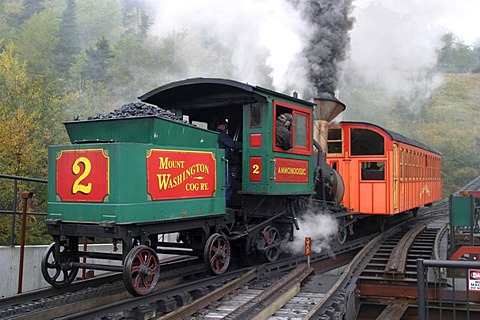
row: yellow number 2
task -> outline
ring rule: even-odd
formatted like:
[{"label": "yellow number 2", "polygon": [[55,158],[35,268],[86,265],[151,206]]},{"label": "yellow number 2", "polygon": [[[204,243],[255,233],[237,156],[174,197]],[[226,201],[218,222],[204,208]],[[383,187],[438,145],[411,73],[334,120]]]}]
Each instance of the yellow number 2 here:
[{"label": "yellow number 2", "polygon": [[258,174],[260,173],[259,166],[258,164],[255,164],[251,167],[253,168],[252,173],[254,174]]},{"label": "yellow number 2", "polygon": [[84,166],[84,171],[75,181],[72,188],[72,193],[75,194],[78,192],[80,192],[85,194],[89,194],[91,192],[92,184],[90,183],[86,184],[81,184],[86,177],[90,174],[91,168],[91,163],[89,159],[85,157],[79,157],[73,164],[72,169],[73,173],[76,175],[80,174],[81,168],[79,164],[82,163]]}]

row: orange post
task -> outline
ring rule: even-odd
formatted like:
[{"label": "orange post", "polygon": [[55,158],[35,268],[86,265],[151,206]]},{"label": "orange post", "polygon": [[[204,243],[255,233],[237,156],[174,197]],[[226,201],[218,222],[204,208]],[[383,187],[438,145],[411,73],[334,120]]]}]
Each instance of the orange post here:
[{"label": "orange post", "polygon": [[311,237],[305,237],[305,254],[307,257],[307,264],[310,269],[310,265],[311,247]]},{"label": "orange post", "polygon": [[28,199],[32,197],[34,193],[30,192],[26,192],[21,194],[21,196],[23,200],[23,206],[21,226],[21,236],[20,253],[19,270],[18,285],[18,289],[17,293],[19,294],[22,293],[23,281],[23,270],[24,262],[25,240],[26,219],[27,209],[27,205]]}]

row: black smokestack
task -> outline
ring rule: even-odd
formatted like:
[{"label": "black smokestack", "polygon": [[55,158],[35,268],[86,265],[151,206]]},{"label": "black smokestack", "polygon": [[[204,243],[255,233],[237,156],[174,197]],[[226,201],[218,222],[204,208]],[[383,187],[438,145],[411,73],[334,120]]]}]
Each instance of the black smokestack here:
[{"label": "black smokestack", "polygon": [[304,50],[305,56],[309,64],[308,76],[311,83],[315,89],[314,95],[318,95],[322,91],[327,91],[334,92],[337,87],[339,76],[339,69],[338,64],[346,59],[346,52],[349,46],[350,38],[348,32],[353,28],[354,18],[349,16],[352,11],[352,0],[292,0],[296,7],[303,12],[303,16],[311,23],[314,29],[309,43]]}]

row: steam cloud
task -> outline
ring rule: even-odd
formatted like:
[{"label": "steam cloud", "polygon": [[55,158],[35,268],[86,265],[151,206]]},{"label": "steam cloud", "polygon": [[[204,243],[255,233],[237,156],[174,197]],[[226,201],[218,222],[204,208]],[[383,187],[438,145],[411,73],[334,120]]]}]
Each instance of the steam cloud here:
[{"label": "steam cloud", "polygon": [[312,208],[303,214],[299,216],[298,221],[300,230],[295,230],[294,242],[287,242],[285,246],[285,250],[298,254],[304,252],[305,237],[311,237],[312,241],[312,252],[320,253],[324,250],[330,249],[330,245],[329,243],[333,236],[337,235],[338,225],[337,220],[330,214],[324,213],[320,213]]},{"label": "steam cloud", "polygon": [[[270,87],[285,93],[299,92],[301,97],[314,96],[317,88],[325,88],[330,91],[335,91],[339,77],[339,63],[345,60],[349,41],[348,32],[352,27],[353,19],[348,17],[351,12],[351,0],[246,0],[242,1],[222,0],[206,0],[202,1],[149,1],[156,10],[156,22],[152,29],[153,33],[161,37],[165,37],[174,32],[188,32],[192,39],[205,45],[204,51],[221,50],[211,65],[203,63],[201,68],[191,70],[198,74],[189,74],[184,76],[213,76],[233,78],[240,81]],[[191,48],[197,49],[197,56],[202,48],[196,43],[188,47],[178,48],[178,53],[184,55]]]}]

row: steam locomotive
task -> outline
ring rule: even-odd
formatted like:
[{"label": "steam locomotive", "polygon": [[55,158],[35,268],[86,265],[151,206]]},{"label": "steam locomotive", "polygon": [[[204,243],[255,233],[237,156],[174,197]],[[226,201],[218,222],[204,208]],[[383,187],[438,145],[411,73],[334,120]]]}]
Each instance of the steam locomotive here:
[{"label": "steam locomotive", "polygon": [[[246,263],[278,260],[283,243],[293,240],[295,231],[299,229],[297,218],[309,208],[335,215],[339,223],[339,242],[345,241],[348,227],[354,223],[354,216],[367,207],[355,206],[354,192],[363,192],[376,183],[379,192],[395,192],[379,185],[394,184],[399,192],[400,179],[394,169],[408,167],[405,155],[394,164],[390,149],[428,152],[429,159],[439,159],[439,152],[386,133],[382,154],[352,155],[349,151],[353,143],[346,129],[333,128],[326,138],[328,146],[321,147],[314,138],[316,104],[267,89],[226,79],[193,78],[164,85],[139,97],[140,105],[153,106],[169,111],[173,116],[169,118],[152,115],[117,118],[102,118],[64,123],[72,144],[49,147],[49,179],[47,231],[54,239],[42,258],[42,273],[47,282],[58,288],[67,286],[75,279],[79,268],[122,272],[126,289],[133,295],[146,295],[156,287],[160,272],[158,253],[190,255],[203,258],[207,270],[214,274],[223,274],[229,266],[232,252],[238,252]],[[384,180],[365,182],[361,189],[348,178],[349,191],[339,173],[351,174],[354,168],[345,166],[349,156],[362,159],[358,164],[359,175],[365,163],[378,162],[384,165]],[[102,253],[79,250],[79,241],[85,238],[111,238],[115,249],[121,243],[121,253]],[[276,119],[282,114],[291,114],[292,122],[290,128],[292,147],[286,151],[276,144]],[[425,182],[429,197],[413,203],[415,207],[399,206],[383,207],[385,215],[395,214],[437,200],[438,180]],[[228,123],[230,136],[241,144],[241,150],[226,150],[219,147],[215,124],[226,119]],[[233,192],[227,207],[225,191],[227,179],[231,179]],[[346,107],[333,96],[323,98],[341,111]],[[117,260],[117,264],[87,263],[86,259]],[[409,174],[420,168],[420,160],[409,168]],[[164,235],[173,233],[178,235],[173,241]],[[347,207],[342,204],[344,193],[348,195]],[[401,180],[405,187],[409,181],[406,174]],[[325,153],[335,156],[325,160]],[[376,127],[377,134],[381,135],[381,128]],[[379,214],[378,210],[365,213]]]}]

